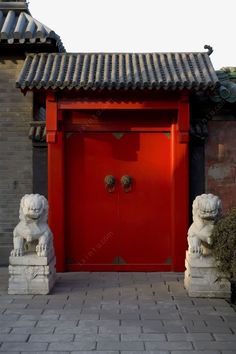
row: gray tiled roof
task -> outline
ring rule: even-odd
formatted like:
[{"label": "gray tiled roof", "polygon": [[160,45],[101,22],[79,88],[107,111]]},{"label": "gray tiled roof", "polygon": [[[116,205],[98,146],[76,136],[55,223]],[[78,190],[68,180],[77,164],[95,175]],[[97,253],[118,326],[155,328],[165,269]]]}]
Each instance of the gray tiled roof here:
[{"label": "gray tiled roof", "polygon": [[219,83],[217,76],[207,53],[148,53],[144,54],[136,53],[65,53],[57,54],[53,53],[49,54],[42,53],[40,54],[29,54],[26,59],[24,65],[17,81],[17,87],[24,89],[35,89],[48,88],[55,89],[59,88],[78,89],[126,89],[162,89],[192,89],[199,90],[214,89]]},{"label": "gray tiled roof", "polygon": [[55,32],[32,17],[27,8],[21,8],[17,9],[17,6],[13,7],[6,7],[7,3],[0,3],[0,45],[5,43],[10,44],[21,43],[19,44],[36,43],[45,43],[49,41],[55,41],[56,46],[59,52],[65,51],[62,42],[60,38]]}]

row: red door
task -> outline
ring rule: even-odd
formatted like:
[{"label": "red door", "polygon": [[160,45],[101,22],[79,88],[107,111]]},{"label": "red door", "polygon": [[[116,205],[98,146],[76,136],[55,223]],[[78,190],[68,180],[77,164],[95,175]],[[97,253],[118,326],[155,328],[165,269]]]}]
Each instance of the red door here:
[{"label": "red door", "polygon": [[[66,144],[66,257],[67,270],[97,270],[102,271],[117,270],[142,271],[155,270],[159,271],[172,270],[171,205],[170,133],[166,132],[128,132],[115,134],[111,132],[101,133],[67,133]],[[106,176],[113,176],[115,180],[115,186],[107,187],[104,181]],[[132,182],[126,186],[121,181]]]}]

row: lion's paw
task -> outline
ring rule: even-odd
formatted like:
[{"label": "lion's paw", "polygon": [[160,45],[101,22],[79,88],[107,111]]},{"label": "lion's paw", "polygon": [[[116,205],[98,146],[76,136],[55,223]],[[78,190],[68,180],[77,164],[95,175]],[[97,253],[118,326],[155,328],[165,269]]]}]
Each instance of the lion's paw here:
[{"label": "lion's paw", "polygon": [[197,255],[195,256],[200,256],[201,254],[201,246],[199,245],[193,245],[195,246],[191,246],[190,249],[190,253]]},{"label": "lion's paw", "polygon": [[19,248],[20,249],[13,249],[11,252],[11,256],[16,257],[24,256],[23,255],[23,250]]},{"label": "lion's paw", "polygon": [[47,255],[47,245],[45,244],[38,244],[36,247],[36,252],[39,257],[46,257]]}]

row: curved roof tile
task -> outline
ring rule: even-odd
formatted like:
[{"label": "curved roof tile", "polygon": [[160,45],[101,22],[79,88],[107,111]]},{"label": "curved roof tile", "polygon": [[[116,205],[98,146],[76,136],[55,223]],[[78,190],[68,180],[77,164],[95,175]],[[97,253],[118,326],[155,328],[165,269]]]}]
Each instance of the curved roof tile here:
[{"label": "curved roof tile", "polygon": [[4,43],[13,44],[18,43],[22,44],[33,43],[43,43],[54,40],[59,52],[64,52],[65,49],[61,40],[59,36],[53,31],[49,28],[33,18],[26,7],[19,10],[12,7],[3,6],[3,3],[0,3],[0,44],[6,44]]},{"label": "curved roof tile", "polygon": [[200,90],[213,89],[219,84],[219,80],[217,76],[207,53],[49,53],[43,53],[39,54],[29,54],[26,59],[16,84],[20,89],[70,89],[85,90],[90,89],[94,90],[99,89],[146,89],[165,89],[180,90],[184,89],[193,90]]}]

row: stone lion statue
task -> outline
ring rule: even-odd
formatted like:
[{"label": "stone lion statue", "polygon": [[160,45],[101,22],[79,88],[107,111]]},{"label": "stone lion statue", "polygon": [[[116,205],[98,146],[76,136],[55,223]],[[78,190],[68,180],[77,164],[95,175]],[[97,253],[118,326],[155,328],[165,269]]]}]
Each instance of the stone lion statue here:
[{"label": "stone lion statue", "polygon": [[192,209],[193,217],[193,222],[188,231],[188,238],[189,252],[196,255],[198,257],[202,255],[206,256],[211,254],[210,245],[211,247],[211,236],[214,226],[214,225],[221,213],[221,201],[218,196],[211,194],[203,194],[196,197],[193,203]]},{"label": "stone lion statue", "polygon": [[27,194],[23,196],[20,203],[19,216],[20,221],[15,228],[13,232],[13,242],[14,248],[11,252],[11,256],[15,256],[16,257],[24,255],[27,250],[34,252],[40,257],[46,257],[53,247],[52,242],[52,234],[50,229],[47,223],[48,213],[48,204],[47,200],[44,196],[37,194]]}]

